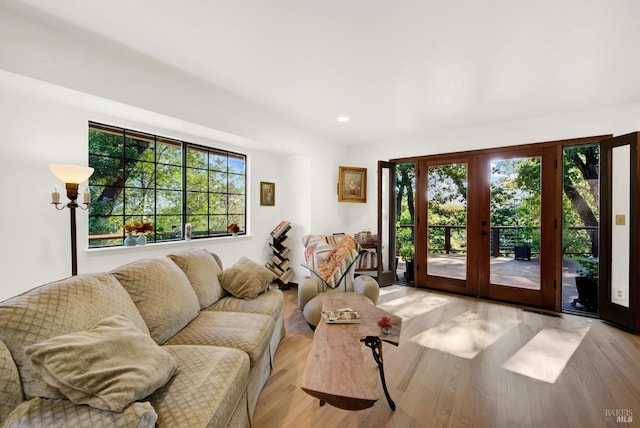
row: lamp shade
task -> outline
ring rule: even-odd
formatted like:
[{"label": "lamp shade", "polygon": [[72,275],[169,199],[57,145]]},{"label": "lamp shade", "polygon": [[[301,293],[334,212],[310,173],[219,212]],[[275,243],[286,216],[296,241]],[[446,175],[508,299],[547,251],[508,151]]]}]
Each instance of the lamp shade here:
[{"label": "lamp shade", "polygon": [[59,179],[65,183],[73,183],[77,184],[81,183],[89,178],[94,172],[94,168],[84,166],[74,165],[53,164],[48,166],[52,173]]}]

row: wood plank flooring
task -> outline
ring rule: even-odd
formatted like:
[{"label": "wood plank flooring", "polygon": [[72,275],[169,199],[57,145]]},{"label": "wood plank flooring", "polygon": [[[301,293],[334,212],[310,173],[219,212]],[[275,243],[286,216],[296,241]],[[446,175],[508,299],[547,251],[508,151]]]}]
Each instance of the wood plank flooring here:
[{"label": "wood plank flooring", "polygon": [[[287,333],[276,354],[272,373],[259,399],[252,425],[259,428],[413,427],[640,427],[640,337],[620,330],[598,320],[564,314],[557,317],[526,311],[518,307],[397,285],[381,288],[380,308],[404,317],[400,347],[383,345],[387,386],[397,406],[395,413],[389,409],[377,377],[377,369],[368,349],[363,348],[368,358],[370,374],[376,381],[382,398],[372,407],[361,411],[346,411],[326,405],[320,408],[318,401],[301,390],[299,386],[314,336],[296,306],[297,289],[285,290],[285,318]],[[625,414],[634,418],[632,423],[617,422],[615,414]]]}]

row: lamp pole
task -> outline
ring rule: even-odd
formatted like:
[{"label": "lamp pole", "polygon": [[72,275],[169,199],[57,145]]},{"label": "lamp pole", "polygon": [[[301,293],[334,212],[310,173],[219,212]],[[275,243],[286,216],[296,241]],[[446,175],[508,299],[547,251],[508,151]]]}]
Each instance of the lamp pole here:
[{"label": "lamp pole", "polygon": [[88,209],[90,205],[90,197],[88,189],[83,193],[83,205],[79,205],[77,201],[79,194],[79,183],[88,179],[95,169],[89,167],[69,165],[50,165],[51,171],[60,179],[65,182],[66,194],[69,201],[67,204],[60,204],[60,195],[55,187],[52,196],[52,203],[57,210],[63,210],[65,207],[69,209],[70,215],[71,256],[72,272],[72,276],[77,275],[77,238],[76,209],[80,208],[84,210]]}]

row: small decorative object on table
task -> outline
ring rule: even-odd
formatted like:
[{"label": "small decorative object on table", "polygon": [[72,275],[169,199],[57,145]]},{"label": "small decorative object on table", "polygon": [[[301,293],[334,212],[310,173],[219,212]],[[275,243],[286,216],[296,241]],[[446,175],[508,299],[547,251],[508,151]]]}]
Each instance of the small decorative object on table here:
[{"label": "small decorative object on table", "polygon": [[239,225],[236,223],[230,223],[227,227],[227,231],[232,233],[232,236],[237,236],[240,229]]},{"label": "small decorative object on table", "polygon": [[322,311],[322,315],[327,323],[331,324],[338,323],[361,323],[361,318],[358,312],[350,308],[343,308],[329,311]]},{"label": "small decorative object on table", "polygon": [[385,316],[383,316],[378,320],[377,324],[380,328],[382,333],[387,334],[387,335],[391,333],[392,325],[391,319]]}]

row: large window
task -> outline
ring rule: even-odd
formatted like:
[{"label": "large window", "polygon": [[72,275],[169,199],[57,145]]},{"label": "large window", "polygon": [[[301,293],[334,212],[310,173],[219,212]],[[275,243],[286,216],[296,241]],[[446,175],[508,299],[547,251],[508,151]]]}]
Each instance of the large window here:
[{"label": "large window", "polygon": [[126,235],[123,224],[149,223],[153,230],[146,235],[147,242],[155,242],[184,239],[185,224],[190,224],[192,238],[224,236],[231,235],[226,226],[232,223],[239,225],[242,234],[246,231],[246,155],[91,122],[89,126],[89,165],[96,169],[89,181],[91,188],[91,204],[89,218],[89,247],[122,246]]}]

